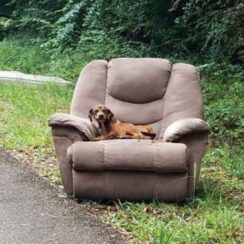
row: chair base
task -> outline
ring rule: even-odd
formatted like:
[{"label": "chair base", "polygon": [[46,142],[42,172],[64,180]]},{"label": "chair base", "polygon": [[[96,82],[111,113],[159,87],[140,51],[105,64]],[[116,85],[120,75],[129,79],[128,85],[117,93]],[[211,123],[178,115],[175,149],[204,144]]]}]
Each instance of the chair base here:
[{"label": "chair base", "polygon": [[156,199],[154,200],[173,201],[181,201],[188,197],[188,173],[180,174],[159,174],[151,172],[113,171],[97,171],[81,172],[73,170],[73,191],[75,198],[81,199],[104,200],[134,200],[139,201]]}]

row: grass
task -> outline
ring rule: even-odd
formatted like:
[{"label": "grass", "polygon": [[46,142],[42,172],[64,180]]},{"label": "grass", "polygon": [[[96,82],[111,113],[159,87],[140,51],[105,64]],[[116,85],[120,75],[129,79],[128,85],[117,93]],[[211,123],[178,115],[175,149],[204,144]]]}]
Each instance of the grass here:
[{"label": "grass", "polygon": [[71,98],[71,90],[67,88],[61,88],[55,85],[50,84],[36,88],[37,87],[29,87],[25,85],[10,85],[0,84],[0,110],[1,108],[0,121],[1,125],[0,132],[1,143],[4,147],[11,148],[30,148],[47,146],[51,145],[50,130],[47,125],[47,118],[53,113],[59,111],[68,111]]},{"label": "grass", "polygon": [[52,144],[51,131],[47,123],[48,117],[52,114],[59,111],[68,112],[72,93],[70,88],[63,88],[53,84],[47,84],[43,86],[12,85],[0,84],[0,141],[0,145],[11,151],[13,155],[36,169],[39,174],[48,178],[52,182],[60,184],[61,182],[58,165],[54,153]]},{"label": "grass", "polygon": [[[169,243],[244,243],[244,221],[243,217],[244,207],[244,177],[243,150],[241,142],[241,125],[233,129],[226,138],[224,132],[213,131],[209,148],[205,156],[201,173],[201,179],[196,196],[181,204],[169,204],[157,202],[141,203],[122,202],[118,201],[113,203],[83,202],[91,212],[97,214],[102,221],[132,234],[132,243],[158,243],[162,244]],[[50,129],[47,125],[47,119],[53,112],[68,112],[72,93],[72,88],[61,88],[55,85],[48,84],[44,86],[8,85],[0,83],[0,146],[4,147],[17,157],[26,163],[37,168],[40,173],[51,181],[60,184],[60,178],[57,163],[54,154]],[[67,68],[68,58],[61,60],[59,55],[55,56],[58,64],[54,64],[55,59],[44,61],[48,57],[35,46],[22,45],[14,41],[0,43],[0,69],[14,69],[27,72],[46,74],[62,74],[72,77],[78,76],[78,65],[70,70]],[[217,116],[218,112],[213,112],[214,110],[224,112],[221,116],[229,118],[227,122],[239,124],[239,110],[234,110],[230,105],[227,110],[220,109],[232,100],[236,100],[234,106],[241,104],[241,87],[236,79],[235,89],[230,89],[225,97],[225,104],[218,104],[216,98],[219,91],[218,85],[204,87],[204,94],[207,111],[208,119],[217,129],[221,126],[226,129],[226,125]],[[7,52],[10,47],[13,49],[8,58]],[[217,141],[218,135],[222,142]],[[229,92],[234,92],[234,98]],[[86,61],[81,61],[81,66]]]},{"label": "grass", "polygon": [[[201,180],[197,190],[196,196],[181,204],[169,204],[157,202],[147,203],[139,203],[119,202],[113,210],[106,211],[102,216],[103,221],[110,224],[111,223],[121,230],[121,228],[133,233],[137,239],[143,242],[158,243],[242,243],[244,239],[244,220],[243,216],[244,204],[244,184],[243,180],[235,176],[231,176],[226,170],[224,165],[228,159],[222,156],[217,157],[218,149],[213,148],[208,151],[204,161],[201,173]],[[215,154],[214,163],[208,161]],[[225,150],[224,147],[219,150]]]},{"label": "grass", "polygon": [[47,75],[59,76],[70,81],[75,81],[77,78],[81,69],[85,65],[86,59],[81,59],[82,55],[76,52],[71,53],[69,52],[57,53],[53,53],[41,47],[41,43],[37,43],[28,41],[24,39],[17,39],[11,38],[0,42],[0,70],[13,70],[32,74]]}]

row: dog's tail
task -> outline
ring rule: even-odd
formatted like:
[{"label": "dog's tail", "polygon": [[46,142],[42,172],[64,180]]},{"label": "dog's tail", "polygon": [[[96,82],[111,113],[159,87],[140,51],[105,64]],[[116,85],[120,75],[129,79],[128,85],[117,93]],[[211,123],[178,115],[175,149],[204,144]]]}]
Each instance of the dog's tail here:
[{"label": "dog's tail", "polygon": [[152,132],[141,131],[141,132],[143,135],[151,137],[151,139],[154,139],[156,136],[156,134]]}]

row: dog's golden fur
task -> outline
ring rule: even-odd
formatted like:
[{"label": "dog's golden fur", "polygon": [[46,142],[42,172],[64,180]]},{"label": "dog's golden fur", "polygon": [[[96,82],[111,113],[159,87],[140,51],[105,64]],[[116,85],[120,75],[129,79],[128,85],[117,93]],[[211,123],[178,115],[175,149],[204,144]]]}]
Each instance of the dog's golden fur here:
[{"label": "dog's golden fur", "polygon": [[98,123],[99,127],[99,131],[100,135],[95,138],[96,141],[102,140],[117,139],[152,139],[155,137],[155,133],[153,131],[152,127],[147,125],[135,125],[131,123],[124,123],[115,118],[113,114],[106,106],[102,105],[96,105],[96,106],[92,108],[89,112],[89,117],[92,122],[94,120],[93,119]]}]

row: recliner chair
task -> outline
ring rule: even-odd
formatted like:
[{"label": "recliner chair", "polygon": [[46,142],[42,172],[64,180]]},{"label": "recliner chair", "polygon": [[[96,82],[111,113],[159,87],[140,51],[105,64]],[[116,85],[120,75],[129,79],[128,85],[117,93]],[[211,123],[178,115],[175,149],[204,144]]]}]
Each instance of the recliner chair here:
[{"label": "recliner chair", "polygon": [[[199,81],[199,74],[194,66],[182,63],[172,64],[167,59],[153,58],[117,58],[109,61],[103,60],[95,60],[88,64],[82,71],[76,85],[72,101],[70,114],[56,113],[49,118],[49,124],[52,128],[52,131],[56,153],[60,167],[62,181],[66,192],[82,199],[97,199],[146,200],[153,199],[169,201],[179,201],[191,196],[194,192],[200,170],[200,162],[207,144],[209,127],[207,123],[203,121],[203,110],[202,99]],[[136,124],[151,124],[157,136],[155,140],[141,140],[121,139],[102,141],[93,141],[98,129],[88,120],[88,112],[96,104],[105,104],[115,115],[119,120]]]}]

